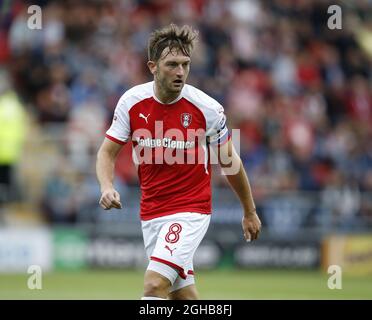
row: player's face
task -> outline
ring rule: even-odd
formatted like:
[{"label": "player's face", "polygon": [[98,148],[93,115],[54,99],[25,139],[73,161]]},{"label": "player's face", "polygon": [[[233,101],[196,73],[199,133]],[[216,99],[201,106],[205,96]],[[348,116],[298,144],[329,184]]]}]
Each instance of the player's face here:
[{"label": "player's face", "polygon": [[190,57],[184,55],[181,50],[173,50],[169,53],[169,48],[165,48],[159,60],[156,65],[155,80],[164,92],[168,92],[172,94],[179,93],[182,89],[185,83],[189,73],[190,67]]}]

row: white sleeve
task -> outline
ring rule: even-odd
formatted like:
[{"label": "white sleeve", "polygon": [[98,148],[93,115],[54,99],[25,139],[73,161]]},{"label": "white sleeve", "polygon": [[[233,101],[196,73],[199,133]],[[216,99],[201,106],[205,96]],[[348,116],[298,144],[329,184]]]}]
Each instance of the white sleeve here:
[{"label": "white sleeve", "polygon": [[229,134],[228,129],[226,125],[226,116],[224,112],[224,108],[215,100],[216,105],[212,112],[210,112],[207,121],[207,130],[206,134],[209,139],[209,145],[221,145],[225,143],[229,138]]},{"label": "white sleeve", "polygon": [[131,134],[130,129],[130,124],[129,113],[128,108],[123,97],[119,101],[115,109],[113,120],[111,126],[106,133],[106,137],[120,144],[125,144],[128,140]]}]

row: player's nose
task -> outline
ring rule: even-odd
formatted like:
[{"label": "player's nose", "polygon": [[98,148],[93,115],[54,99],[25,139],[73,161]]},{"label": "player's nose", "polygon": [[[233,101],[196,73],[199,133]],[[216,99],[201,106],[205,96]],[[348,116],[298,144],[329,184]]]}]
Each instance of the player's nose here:
[{"label": "player's nose", "polygon": [[176,73],[177,76],[179,77],[183,77],[184,75],[184,70],[182,66],[178,66]]}]

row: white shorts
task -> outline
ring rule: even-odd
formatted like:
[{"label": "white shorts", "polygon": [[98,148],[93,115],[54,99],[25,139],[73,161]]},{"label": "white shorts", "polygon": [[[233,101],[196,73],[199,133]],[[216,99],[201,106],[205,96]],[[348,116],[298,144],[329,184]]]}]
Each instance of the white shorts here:
[{"label": "white shorts", "polygon": [[151,270],[159,273],[171,281],[172,286],[170,292],[174,291],[195,283],[194,279],[193,258],[195,252],[207,231],[209,224],[211,215],[189,212],[184,212],[161,217],[146,221],[142,221],[142,228],[146,253],[150,261],[147,270]]}]

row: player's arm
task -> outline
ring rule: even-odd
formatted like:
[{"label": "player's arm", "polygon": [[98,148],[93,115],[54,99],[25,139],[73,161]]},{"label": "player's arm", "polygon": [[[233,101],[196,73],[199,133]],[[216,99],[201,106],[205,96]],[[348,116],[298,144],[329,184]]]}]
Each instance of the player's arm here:
[{"label": "player's arm", "polygon": [[99,150],[97,155],[96,170],[97,178],[99,182],[101,190],[101,197],[99,202],[100,206],[106,210],[113,208],[117,208],[118,209],[122,208],[121,202],[119,193],[115,190],[113,185],[115,161],[122,147],[122,145],[105,138]]},{"label": "player's arm", "polygon": [[219,146],[218,151],[219,155],[218,159],[222,169],[223,170],[230,185],[239,198],[244,210],[244,214],[242,220],[242,225],[245,239],[248,241],[257,239],[258,236],[261,229],[261,222],[256,212],[256,210],[250,184],[242,162],[240,157],[236,151],[231,140],[228,140],[227,142]]}]

